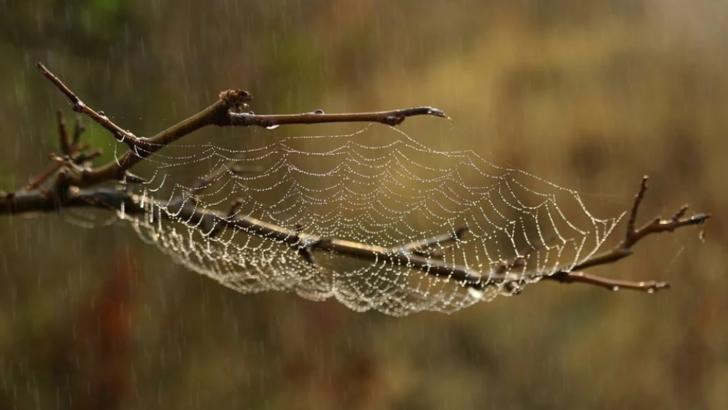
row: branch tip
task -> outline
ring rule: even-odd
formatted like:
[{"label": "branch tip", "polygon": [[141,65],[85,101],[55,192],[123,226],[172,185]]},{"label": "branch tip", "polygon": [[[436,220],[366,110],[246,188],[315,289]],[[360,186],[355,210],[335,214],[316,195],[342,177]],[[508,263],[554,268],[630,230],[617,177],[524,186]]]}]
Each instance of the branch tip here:
[{"label": "branch tip", "polygon": [[632,207],[630,211],[627,227],[626,237],[628,241],[636,231],[635,226],[639,209],[644,199],[646,192],[648,188],[649,175],[644,175],[641,180],[640,186],[638,191],[635,197]]},{"label": "branch tip", "polygon": [[689,208],[687,204],[685,205],[684,205],[674,213],[671,219],[672,221],[676,222],[683,218],[685,215],[688,209]]},{"label": "branch tip", "polygon": [[561,271],[549,276],[545,276],[544,279],[566,284],[577,283],[583,283],[603,288],[610,291],[630,290],[639,291],[647,293],[654,293],[661,290],[665,290],[670,288],[670,283],[662,281],[633,281],[608,278],[578,271],[565,272]]},{"label": "branch tip", "polygon": [[37,66],[45,77],[51,81],[69,100],[72,104],[75,111],[78,104],[82,104],[80,99],[52,72],[43,64],[41,62],[37,62]]},{"label": "branch tip", "polygon": [[689,219],[689,223],[693,225],[700,225],[704,224],[707,220],[711,218],[713,216],[709,213],[701,213],[693,215]]}]

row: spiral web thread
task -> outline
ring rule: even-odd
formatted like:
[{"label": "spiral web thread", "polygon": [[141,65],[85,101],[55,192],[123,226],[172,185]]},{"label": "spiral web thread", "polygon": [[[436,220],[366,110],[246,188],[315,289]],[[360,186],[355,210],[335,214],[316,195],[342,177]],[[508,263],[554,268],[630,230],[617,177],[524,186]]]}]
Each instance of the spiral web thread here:
[{"label": "spiral web thread", "polygon": [[[567,271],[596,252],[620,218],[598,219],[590,214],[577,193],[522,171],[497,167],[471,151],[441,151],[426,147],[399,129],[372,124],[351,134],[320,136],[289,136],[255,146],[237,147],[174,144],[144,158],[143,184],[124,184],[144,209],[143,214],[119,210],[119,217],[129,222],[144,240],[153,243],[179,263],[241,293],[275,290],[294,292],[307,299],[322,300],[332,297],[355,311],[375,310],[399,316],[421,311],[454,312],[475,303],[519,292],[523,287],[557,271]],[[297,241],[295,245],[248,230],[205,224],[179,215],[183,206],[219,211],[221,218],[251,217],[298,232],[386,247],[387,251],[372,261],[320,250],[304,253],[310,244]],[[482,274],[482,286],[475,288],[451,277],[431,275],[406,263],[388,257],[395,254],[412,255],[477,271]],[[407,244],[448,233],[455,239],[425,247],[405,249]],[[262,138],[244,136],[248,145]],[[198,177],[184,179],[190,172]],[[233,210],[229,204],[238,201]]]}]

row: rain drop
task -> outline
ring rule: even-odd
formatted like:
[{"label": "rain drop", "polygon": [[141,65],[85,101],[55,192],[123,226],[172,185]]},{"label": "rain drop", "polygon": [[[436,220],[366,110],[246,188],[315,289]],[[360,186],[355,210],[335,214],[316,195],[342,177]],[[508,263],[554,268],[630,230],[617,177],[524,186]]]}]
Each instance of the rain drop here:
[{"label": "rain drop", "polygon": [[479,300],[483,298],[484,294],[484,292],[483,291],[472,288],[468,288],[468,294],[474,299]]},{"label": "rain drop", "polygon": [[273,125],[269,125],[265,127],[266,129],[271,130],[277,129],[280,125],[278,124],[271,124]]}]

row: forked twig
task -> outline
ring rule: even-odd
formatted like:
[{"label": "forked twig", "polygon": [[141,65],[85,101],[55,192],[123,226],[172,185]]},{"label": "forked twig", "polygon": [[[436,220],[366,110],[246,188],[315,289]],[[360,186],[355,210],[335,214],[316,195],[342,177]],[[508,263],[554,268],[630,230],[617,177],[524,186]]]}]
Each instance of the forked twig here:
[{"label": "forked twig", "polygon": [[212,125],[221,126],[253,126],[270,127],[279,125],[362,122],[376,122],[394,126],[400,124],[408,117],[424,115],[447,118],[442,110],[432,107],[418,107],[374,112],[326,114],[320,111],[298,114],[261,115],[236,111],[252,100],[252,95],[244,90],[229,90],[221,92],[216,102],[194,115],[148,138],[140,138],[116,124],[105,115],[90,108],[62,81],[43,64],[38,63],[39,69],[66,97],[72,104],[74,111],[85,114],[108,130],[118,139],[127,143],[131,149],[116,161],[112,161],[98,168],[79,174],[70,176],[72,183],[79,186],[87,186],[114,179],[122,179],[130,168],[143,159],[169,144],[201,128]]},{"label": "forked twig", "polygon": [[602,287],[611,290],[629,289],[643,291],[650,293],[670,287],[668,283],[657,281],[641,281],[637,282],[631,281],[612,279],[586,274],[580,271],[596,266],[613,263],[629,256],[633,253],[633,247],[644,238],[650,235],[666,232],[671,232],[682,227],[704,224],[710,217],[710,214],[702,213],[686,216],[688,205],[682,206],[669,220],[658,217],[638,228],[636,226],[638,213],[648,188],[648,177],[644,176],[634,200],[628,217],[625,235],[622,241],[610,251],[594,256],[578,264],[570,271],[560,271],[543,278],[563,283],[586,283]]}]

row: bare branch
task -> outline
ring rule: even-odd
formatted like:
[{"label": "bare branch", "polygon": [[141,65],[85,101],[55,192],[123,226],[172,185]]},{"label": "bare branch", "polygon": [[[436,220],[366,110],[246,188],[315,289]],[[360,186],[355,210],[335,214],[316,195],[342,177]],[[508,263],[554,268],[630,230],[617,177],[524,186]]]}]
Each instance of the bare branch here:
[{"label": "bare branch", "polygon": [[629,216],[626,229],[628,234],[635,231],[635,226],[638,212],[641,204],[644,199],[645,194],[647,190],[647,184],[649,177],[646,175],[642,177],[640,186],[638,191],[635,197]]},{"label": "bare branch", "polygon": [[[505,276],[494,272],[485,276],[478,272],[462,266],[450,264],[438,260],[400,252],[393,253],[389,248],[346,240],[325,238],[315,235],[300,232],[259,220],[250,216],[230,217],[211,210],[203,210],[191,203],[186,202],[173,212],[180,219],[201,227],[203,231],[211,231],[225,227],[242,231],[249,234],[277,241],[299,249],[302,244],[311,244],[306,246],[307,252],[320,251],[332,252],[359,259],[371,261],[387,261],[396,265],[419,270],[431,275],[453,279],[465,286],[480,289],[488,285],[489,281],[504,280]],[[94,207],[118,210],[123,203],[125,212],[131,215],[145,212],[134,196],[114,189],[98,188],[100,189],[71,191],[61,204],[54,197],[35,191],[10,194],[0,198],[0,214],[5,213],[16,214],[26,212],[49,211],[65,208],[80,207]]]},{"label": "bare branch", "polygon": [[[235,201],[226,215],[208,210],[203,210],[191,203],[180,203],[180,208],[174,212],[180,218],[217,234],[224,228],[240,230],[250,234],[282,242],[301,250],[301,257],[314,264],[313,251],[325,251],[370,261],[387,261],[397,265],[419,270],[427,274],[453,279],[468,287],[480,289],[495,281],[503,281],[513,276],[512,271],[523,266],[523,259],[517,259],[511,262],[494,265],[490,272],[483,273],[461,266],[446,263],[440,260],[421,256],[399,248],[389,248],[340,239],[320,237],[302,232],[302,228],[292,230],[247,216],[234,217],[239,211],[240,201]],[[109,189],[98,189],[73,192],[62,205],[54,201],[52,197],[38,192],[24,192],[0,198],[0,213],[14,213],[50,210],[72,207],[96,207],[118,209],[123,203],[128,214],[145,212],[133,197],[123,192]],[[619,251],[612,251],[604,255],[592,258],[581,264],[573,271],[561,271],[540,278],[565,284],[580,283],[601,287],[610,290],[628,289],[652,293],[669,287],[668,283],[657,281],[633,281],[607,278],[578,271],[602,264],[611,263],[623,257]],[[660,230],[668,230],[704,222],[708,216],[701,214],[685,219],[678,212],[677,218],[661,222],[659,229],[649,224],[649,232]],[[417,241],[423,244],[429,240]],[[459,230],[461,236],[465,231]]]},{"label": "bare branch", "polygon": [[69,99],[75,111],[85,114],[111,132],[118,139],[124,141],[132,148],[117,161],[112,161],[99,168],[85,172],[72,179],[73,185],[84,186],[115,179],[121,179],[129,169],[141,160],[169,144],[203,127],[211,125],[224,126],[255,126],[270,127],[279,125],[354,122],[377,122],[393,126],[402,123],[407,117],[425,115],[447,118],[443,111],[433,107],[418,107],[385,111],[357,113],[325,114],[321,111],[300,114],[260,115],[236,111],[252,100],[251,94],[243,90],[229,90],[221,92],[217,101],[205,109],[149,138],[140,138],[118,126],[106,116],[90,108],[64,83],[42,64],[38,63],[41,72]]},{"label": "bare branch", "polygon": [[125,142],[132,148],[141,141],[140,139],[130,132],[118,126],[104,114],[96,111],[88,106],[67,86],[54,74],[38,61],[37,65],[45,77],[49,79],[67,98],[72,105],[74,111],[85,114],[112,133],[118,139]]},{"label": "bare branch", "polygon": [[69,138],[67,130],[66,125],[62,112],[58,109],[57,113],[58,131],[60,144],[59,144],[61,151],[64,155],[72,155],[72,144]]},{"label": "bare branch", "polygon": [[582,283],[601,287],[613,291],[618,291],[624,289],[642,291],[649,293],[653,293],[659,290],[669,288],[668,282],[654,281],[642,281],[638,282],[632,281],[607,278],[578,271],[565,272],[561,271],[549,276],[543,278],[549,280],[556,281],[560,283]]},{"label": "bare branch", "polygon": [[[131,149],[118,160],[90,170],[87,162],[97,156],[99,152],[87,152],[77,143],[84,126],[78,121],[70,142],[63,118],[58,117],[62,156],[53,156],[56,162],[27,185],[23,190],[13,193],[0,193],[0,214],[52,211],[71,207],[90,207],[117,210],[123,207],[128,214],[145,213],[134,195],[119,190],[100,187],[81,189],[106,181],[125,178],[133,182],[142,180],[129,172],[130,168],[154,152],[200,128],[211,125],[222,126],[259,126],[268,127],[287,124],[312,124],[328,122],[377,122],[393,126],[414,115],[446,116],[443,112],[431,107],[418,107],[388,111],[342,114],[326,114],[320,111],[309,113],[277,115],[258,115],[239,111],[252,97],[244,90],[230,90],[220,93],[218,101],[196,114],[148,138],[139,138],[115,124],[102,113],[89,108],[60,79],[39,63],[40,70],[70,101],[75,111],[86,115],[129,144]],[[298,250],[302,257],[313,264],[315,251],[330,252],[373,262],[386,262],[406,268],[415,269],[431,275],[454,280],[469,288],[481,289],[493,283],[501,283],[519,279],[514,270],[525,269],[525,257],[521,255],[513,260],[494,264],[487,272],[479,272],[467,267],[448,263],[438,258],[438,251],[462,239],[468,229],[460,228],[455,231],[391,248],[305,233],[302,227],[290,229],[246,216],[239,216],[242,201],[236,201],[226,213],[200,209],[193,201],[178,198],[157,206],[179,207],[176,217],[200,227],[211,235],[217,235],[225,228],[243,231],[248,234],[284,243]],[[644,238],[653,234],[673,231],[680,228],[704,223],[711,216],[707,214],[687,215],[687,206],[682,207],[669,219],[656,218],[636,229],[638,212],[647,192],[647,176],[642,181],[629,214],[625,236],[614,249],[590,258],[568,270],[535,278],[562,283],[582,283],[612,290],[631,289],[651,293],[668,287],[668,283],[655,281],[638,282],[606,278],[581,272],[596,266],[613,263],[632,254],[633,247]],[[200,191],[219,174],[215,173],[201,179],[196,191]],[[238,172],[226,166],[222,171]]]},{"label": "bare branch", "polygon": [[273,127],[281,125],[300,124],[313,124],[343,122],[347,123],[356,122],[375,122],[393,126],[399,125],[408,117],[422,115],[429,115],[444,118],[448,117],[443,111],[433,107],[425,106],[395,110],[357,113],[345,113],[327,114],[322,111],[316,111],[307,113],[275,115],[259,115],[251,113],[230,113],[231,125],[240,126],[250,126]]},{"label": "bare branch", "polygon": [[569,272],[561,271],[543,279],[554,280],[563,283],[590,283],[610,289],[628,289],[645,291],[651,293],[655,291],[669,287],[667,283],[654,281],[640,282],[634,282],[605,278],[592,275],[586,275],[578,271],[601,265],[613,263],[629,256],[633,253],[633,247],[644,238],[650,235],[666,232],[671,232],[679,228],[684,227],[703,224],[710,218],[710,214],[700,213],[685,217],[688,207],[682,206],[670,219],[656,218],[639,228],[635,228],[639,209],[644,199],[647,189],[648,176],[644,176],[642,180],[631,209],[628,219],[626,232],[623,240],[612,250],[594,256],[578,264]]},{"label": "bare branch", "polygon": [[74,146],[78,145],[81,136],[85,131],[86,129],[84,124],[80,116],[77,115],[76,118],[74,128],[73,136],[71,141],[72,145],[73,146]]}]

